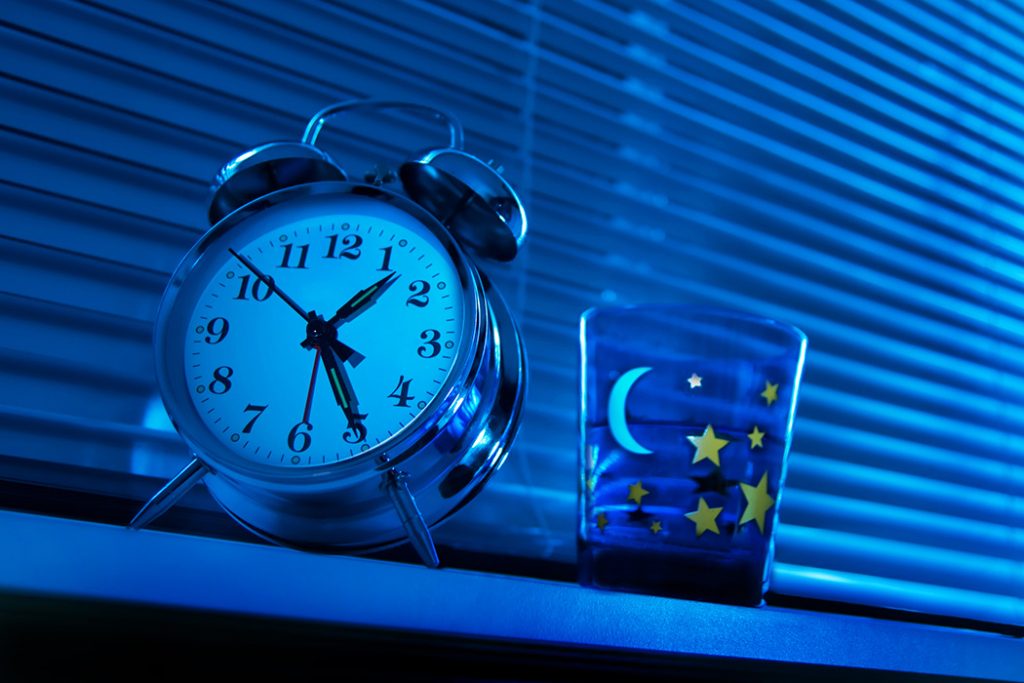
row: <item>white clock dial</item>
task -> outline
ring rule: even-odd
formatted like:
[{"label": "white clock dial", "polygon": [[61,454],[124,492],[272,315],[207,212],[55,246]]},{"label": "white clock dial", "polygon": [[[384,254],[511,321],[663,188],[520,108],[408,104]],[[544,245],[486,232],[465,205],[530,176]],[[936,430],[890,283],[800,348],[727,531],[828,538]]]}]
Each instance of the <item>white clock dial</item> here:
[{"label": "white clock dial", "polygon": [[[440,394],[455,362],[465,314],[459,274],[439,240],[416,220],[397,222],[368,215],[326,215],[305,218],[267,231],[247,243],[228,245],[237,255],[228,254],[196,300],[184,349],[186,380],[196,411],[211,431],[232,451],[255,462],[282,467],[316,467],[348,459],[397,435],[430,406],[432,400]],[[319,343],[311,343],[307,323],[287,302],[285,296],[321,319]],[[256,273],[271,277],[284,297],[273,291]]]}]

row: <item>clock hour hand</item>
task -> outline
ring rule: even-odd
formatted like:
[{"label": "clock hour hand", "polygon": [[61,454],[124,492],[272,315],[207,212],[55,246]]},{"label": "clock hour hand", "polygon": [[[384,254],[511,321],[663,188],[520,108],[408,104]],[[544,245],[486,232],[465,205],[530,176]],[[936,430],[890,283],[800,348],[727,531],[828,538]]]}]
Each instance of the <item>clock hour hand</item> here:
[{"label": "clock hour hand", "polygon": [[[249,270],[275,294],[305,320],[310,322],[310,315],[293,299],[282,290],[271,277],[258,268],[251,260],[233,249],[229,248],[229,253],[233,256]],[[339,354],[340,362],[348,362],[355,368],[364,358],[364,356],[342,342],[338,342],[340,350]],[[303,345],[308,348],[312,347],[304,342]]]},{"label": "clock hour hand", "polygon": [[352,319],[376,302],[391,285],[401,276],[397,272],[392,272],[370,286],[359,291],[353,297],[340,307],[334,315],[326,322],[336,327]]}]

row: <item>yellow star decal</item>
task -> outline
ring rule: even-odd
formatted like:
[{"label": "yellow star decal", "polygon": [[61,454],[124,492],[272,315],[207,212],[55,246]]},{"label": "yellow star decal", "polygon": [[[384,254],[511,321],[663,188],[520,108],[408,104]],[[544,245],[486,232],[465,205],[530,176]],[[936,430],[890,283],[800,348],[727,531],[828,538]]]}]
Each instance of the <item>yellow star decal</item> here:
[{"label": "yellow star decal", "polygon": [[713,427],[709,424],[701,436],[687,436],[687,438],[692,444],[696,446],[696,451],[692,463],[695,464],[705,459],[711,460],[715,465],[720,466],[719,451],[731,441],[719,438],[715,434]]},{"label": "yellow star decal", "polygon": [[723,509],[722,507],[711,508],[707,504],[703,497],[700,497],[698,505],[698,510],[693,512],[687,513],[685,516],[696,524],[696,533],[699,538],[706,531],[710,531],[716,534],[720,534],[716,519]]},{"label": "yellow star decal", "polygon": [[778,399],[778,383],[766,382],[766,386],[764,390],[760,395],[765,399],[768,406],[769,406]]},{"label": "yellow star decal", "polygon": [[759,448],[763,448],[763,439],[766,433],[761,431],[757,425],[755,425],[752,432],[747,434],[750,444],[750,449]]},{"label": "yellow star decal", "polygon": [[637,503],[637,505],[642,505],[642,498],[650,493],[644,489],[643,490],[641,481],[637,481],[637,482],[629,486],[629,495],[627,498],[628,501],[632,501]]},{"label": "yellow star decal", "polygon": [[651,524],[650,529],[652,533],[657,534],[662,531],[662,522],[656,520]]},{"label": "yellow star decal", "polygon": [[774,500],[767,492],[767,473],[764,473],[756,487],[745,483],[740,484],[747,502],[747,506],[739,523],[741,525],[751,521],[756,521],[760,532],[764,534],[765,516],[766,512],[774,505]]},{"label": "yellow star decal", "polygon": [[702,378],[694,372],[688,379],[689,384],[691,389],[697,388],[702,386]]},{"label": "yellow star decal", "polygon": [[605,528],[609,522],[604,512],[600,512],[597,516],[596,522],[599,529],[603,534]]}]

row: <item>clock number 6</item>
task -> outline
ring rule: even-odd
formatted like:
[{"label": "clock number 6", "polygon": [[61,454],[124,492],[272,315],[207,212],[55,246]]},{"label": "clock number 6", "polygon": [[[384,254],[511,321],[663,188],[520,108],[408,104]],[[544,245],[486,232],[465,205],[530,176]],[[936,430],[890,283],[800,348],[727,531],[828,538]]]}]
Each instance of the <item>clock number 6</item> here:
[{"label": "clock number 6", "polygon": [[[294,452],[303,452],[309,449],[312,440],[310,432],[313,427],[311,423],[307,422],[300,422],[293,427],[289,433],[288,438],[288,447]],[[300,431],[304,429],[310,431]]]}]

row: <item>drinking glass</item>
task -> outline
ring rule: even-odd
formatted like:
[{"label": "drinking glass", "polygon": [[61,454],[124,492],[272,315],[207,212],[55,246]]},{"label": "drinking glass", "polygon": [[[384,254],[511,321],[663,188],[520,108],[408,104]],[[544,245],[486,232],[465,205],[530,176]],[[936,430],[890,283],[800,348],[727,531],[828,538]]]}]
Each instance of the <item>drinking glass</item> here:
[{"label": "drinking glass", "polygon": [[807,340],[803,332],[783,322],[718,308],[673,306],[633,306],[591,308],[581,318],[582,382],[578,538],[580,583],[593,587],[747,605],[763,604],[773,552],[773,537],[783,485]]}]

